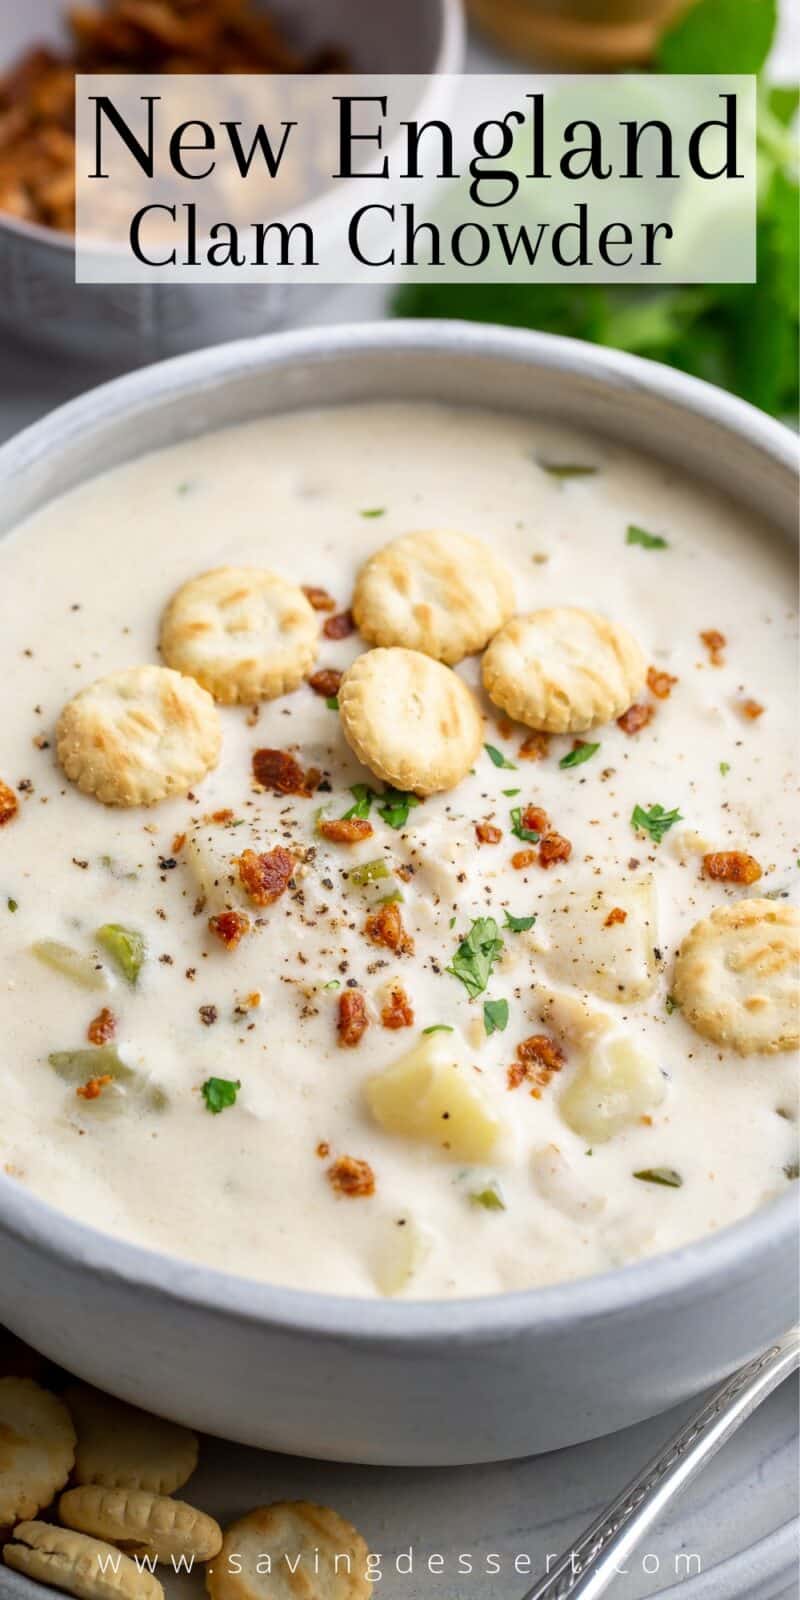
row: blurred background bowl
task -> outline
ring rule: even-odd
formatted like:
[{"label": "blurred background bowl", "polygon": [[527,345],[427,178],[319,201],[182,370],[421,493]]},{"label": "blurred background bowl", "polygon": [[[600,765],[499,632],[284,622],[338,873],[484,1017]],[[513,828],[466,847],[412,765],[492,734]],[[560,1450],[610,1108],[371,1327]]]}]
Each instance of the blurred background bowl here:
[{"label": "blurred background bowl", "polygon": [[[265,282],[223,286],[195,284],[75,284],[73,237],[0,212],[0,329],[48,351],[120,368],[232,339],[253,336],[288,325],[318,306],[331,292],[331,285],[290,285]],[[266,7],[289,42],[309,51],[331,43],[345,52],[356,72],[428,74],[459,72],[463,64],[465,36],[461,0],[406,0],[393,5],[352,0],[270,0]],[[30,0],[24,5],[7,5],[1,0],[0,74],[34,44],[64,45],[63,21],[69,0]]]}]

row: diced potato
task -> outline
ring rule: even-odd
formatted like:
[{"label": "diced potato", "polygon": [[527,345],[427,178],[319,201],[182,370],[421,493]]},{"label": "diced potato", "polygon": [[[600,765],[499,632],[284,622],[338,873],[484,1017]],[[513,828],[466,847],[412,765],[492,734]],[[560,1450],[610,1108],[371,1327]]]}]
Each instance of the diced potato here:
[{"label": "diced potato", "polygon": [[488,1158],[496,1144],[501,1128],[499,1119],[488,1107],[477,1085],[477,1076],[466,1060],[463,1042],[456,1033],[437,1033],[422,1038],[416,1046],[385,1071],[366,1082],[365,1093],[372,1114],[384,1129],[402,1136],[426,1141],[456,1159],[479,1162]]},{"label": "diced potato", "polygon": [[406,1216],[401,1223],[395,1219],[388,1223],[385,1237],[381,1240],[376,1256],[373,1275],[378,1288],[385,1296],[394,1296],[404,1292],[430,1253],[432,1241],[430,1234],[411,1216]]},{"label": "diced potato", "polygon": [[576,1076],[561,1096],[560,1111],[566,1123],[583,1138],[594,1143],[604,1142],[661,1104],[666,1094],[665,1080],[658,1066],[639,1042],[624,1034],[609,1033],[588,1050]]},{"label": "diced potato", "polygon": [[558,1146],[551,1143],[534,1151],[531,1164],[535,1183],[542,1196],[567,1217],[579,1220],[597,1215],[604,1210],[606,1203],[605,1197],[592,1192],[561,1151]]},{"label": "diced potato", "polygon": [[247,905],[247,898],[239,882],[232,858],[247,848],[260,848],[259,841],[241,836],[250,830],[243,828],[233,830],[223,825],[205,823],[191,829],[188,833],[184,852],[184,859],[195,880],[198,892],[210,914],[214,914],[226,909],[244,909]]},{"label": "diced potato", "polygon": [[101,990],[107,988],[109,983],[108,974],[95,956],[83,953],[69,945],[53,939],[44,939],[35,942],[31,947],[32,952],[39,960],[81,987],[91,990]]},{"label": "diced potato", "polygon": [[628,1003],[645,998],[652,991],[655,980],[655,948],[658,944],[656,896],[652,874],[633,879],[605,880],[601,885],[572,893],[561,891],[540,906],[532,941],[547,974],[555,980],[567,982],[609,1001]]}]

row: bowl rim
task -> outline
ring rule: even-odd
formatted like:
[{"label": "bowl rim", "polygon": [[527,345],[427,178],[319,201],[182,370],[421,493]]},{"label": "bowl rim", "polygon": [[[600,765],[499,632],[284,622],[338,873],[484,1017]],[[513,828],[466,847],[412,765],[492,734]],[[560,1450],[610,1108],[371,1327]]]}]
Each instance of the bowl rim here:
[{"label": "bowl rim", "polygon": [[[603,1273],[517,1291],[439,1300],[383,1300],[298,1289],[236,1275],[105,1233],[54,1207],[0,1170],[0,1232],[50,1259],[197,1310],[336,1340],[422,1346],[481,1337],[506,1339],[524,1330],[554,1329],[631,1314],[646,1301],[648,1307],[709,1294],[709,1285],[759,1259],[766,1250],[790,1249],[800,1218],[794,1188],[749,1215],[684,1246]],[[95,428],[138,413],[157,397],[174,399],[295,360],[397,352],[458,357],[490,356],[627,388],[676,405],[755,445],[774,466],[798,470],[800,444],[790,429],[737,397],[683,373],[643,359],[564,337],[488,324],[401,320],[296,330],[214,346],[145,367],[94,388],[22,431],[0,448],[0,476],[19,477],[32,465]]]},{"label": "bowl rim", "polygon": [[[412,75],[431,80],[463,70],[466,41],[466,23],[462,0],[433,0],[439,6],[440,26],[437,54],[428,69]],[[75,233],[63,231],[41,223],[31,222],[0,210],[0,238],[4,232],[26,241],[55,247],[60,252],[75,253]],[[119,247],[100,243],[97,247],[97,254],[110,250],[113,254]],[[424,101],[420,108],[428,116],[430,108]],[[323,193],[315,203],[323,204],[326,197]]]}]

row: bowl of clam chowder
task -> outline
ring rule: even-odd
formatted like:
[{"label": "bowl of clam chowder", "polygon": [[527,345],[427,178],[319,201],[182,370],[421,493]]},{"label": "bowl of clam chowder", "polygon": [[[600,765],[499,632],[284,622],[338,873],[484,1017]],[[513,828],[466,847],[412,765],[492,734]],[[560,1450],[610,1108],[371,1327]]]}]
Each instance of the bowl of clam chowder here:
[{"label": "bowl of clam chowder", "polygon": [[291,334],[199,353],[122,378],[53,414],[1,450],[4,724],[0,778],[0,1008],[5,1042],[0,1152],[1,1319],[71,1371],[167,1416],[251,1444],[340,1459],[415,1464],[497,1459],[553,1448],[626,1425],[699,1390],[770,1341],[795,1315],[799,925],[795,782],[795,442],[787,430],[737,400],[661,367],[566,340],[492,328],[410,323]]}]

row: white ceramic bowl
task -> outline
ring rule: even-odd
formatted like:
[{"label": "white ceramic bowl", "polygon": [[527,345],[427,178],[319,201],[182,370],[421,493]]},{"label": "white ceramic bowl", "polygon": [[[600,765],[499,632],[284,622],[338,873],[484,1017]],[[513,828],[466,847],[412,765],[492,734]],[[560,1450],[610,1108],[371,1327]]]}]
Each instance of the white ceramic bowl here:
[{"label": "white ceramic bowl", "polygon": [[[360,1301],[272,1287],[143,1250],[59,1214],[0,1172],[0,1320],[66,1367],[116,1394],[212,1433],[289,1452],[365,1462],[426,1465],[485,1461],[548,1450],[626,1426],[699,1391],[767,1344],[797,1315],[797,1206],[793,1191],[751,1217],[684,1249],[594,1278],[504,1296],[430,1303]],[[147,449],[266,412],[384,396],[470,402],[568,419],[672,461],[772,521],[777,539],[794,533],[797,498],[796,441],[780,424],[720,391],[659,366],[572,341],[496,328],[444,323],[400,323],[289,334],[203,351],[118,380],[57,411],[0,450],[0,532],[73,484]]]},{"label": "white ceramic bowl", "polygon": [[[0,328],[39,346],[118,369],[225,340],[256,336],[294,322],[331,292],[327,285],[290,285],[268,282],[220,286],[188,283],[75,284],[72,236],[21,221],[0,212]],[[269,13],[285,25],[286,37],[308,49],[329,43],[343,47],[356,71],[428,75],[458,73],[463,65],[465,36],[461,0],[376,0],[268,0]],[[63,18],[69,0],[30,0],[24,5],[6,5],[0,0],[0,73],[25,50],[38,43],[63,44]],[[431,102],[425,114],[436,112]]]}]

